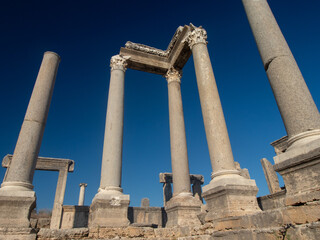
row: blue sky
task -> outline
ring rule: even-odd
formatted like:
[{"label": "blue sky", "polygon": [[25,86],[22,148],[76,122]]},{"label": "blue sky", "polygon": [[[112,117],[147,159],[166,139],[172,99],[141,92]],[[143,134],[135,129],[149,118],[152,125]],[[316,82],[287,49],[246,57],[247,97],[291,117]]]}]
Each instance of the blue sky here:
[{"label": "blue sky", "polygon": [[[68,175],[65,201],[66,205],[78,204],[79,183],[88,182],[85,204],[89,206],[99,186],[105,119],[110,72],[109,63],[111,56],[118,54],[126,41],[137,42],[165,50],[177,27],[191,22],[197,26],[202,25],[208,32],[208,47],[226,120],[234,156],[243,168],[248,168],[252,178],[256,180],[259,190],[258,196],[269,194],[260,163],[260,158],[267,157],[271,162],[275,153],[269,143],[286,134],[242,5],[240,1],[123,1],[0,1],[1,48],[0,69],[0,106],[1,118],[0,157],[13,152],[44,51],[56,51],[62,58],[59,69],[41,149],[40,156],[48,157],[67,158],[75,160],[75,172]],[[162,186],[159,182],[159,172],[171,172],[167,86],[164,77],[128,69],[126,73],[125,88],[124,129],[122,186],[125,194],[131,194],[131,206],[139,206],[141,198],[148,197],[152,206],[163,206]],[[316,104],[320,105],[320,75],[319,71],[320,41],[320,1],[270,0],[269,3],[304,76]],[[201,112],[192,56],[184,68],[181,86],[187,139],[190,172],[204,175],[206,185],[210,180],[211,168]],[[38,208],[52,208],[58,172],[36,171],[34,182]],[[4,177],[5,169],[0,168],[0,177]]]}]

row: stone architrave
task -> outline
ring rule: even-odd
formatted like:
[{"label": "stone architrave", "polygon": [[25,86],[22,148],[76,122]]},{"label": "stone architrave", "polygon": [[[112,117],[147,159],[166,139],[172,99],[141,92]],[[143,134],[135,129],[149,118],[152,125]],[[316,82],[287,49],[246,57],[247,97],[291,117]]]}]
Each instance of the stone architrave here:
[{"label": "stone architrave", "polygon": [[2,185],[0,191],[0,227],[20,227],[28,228],[30,225],[29,217],[32,210],[36,204],[36,198],[32,183],[37,160],[45,127],[52,95],[58,67],[61,58],[54,52],[45,52],[30,100],[13,155],[11,166]]},{"label": "stone architrave", "polygon": [[177,226],[182,226],[200,224],[200,222],[197,216],[200,212],[202,202],[192,196],[190,184],[190,178],[188,162],[186,138],[185,131],[181,92],[180,86],[181,82],[181,73],[172,67],[165,76],[168,84],[169,112],[171,154],[173,185],[173,196],[167,203],[165,207],[167,214],[167,227]]},{"label": "stone architrave", "polygon": [[91,204],[89,218],[89,227],[117,227],[130,225],[127,216],[130,199],[129,195],[124,195],[121,186],[122,156],[123,128],[124,100],[124,79],[128,57],[124,57],[117,55],[112,57],[110,62],[111,72],[107,110],[104,142],[102,162],[100,187]]},{"label": "stone architrave", "polygon": [[273,168],[273,166],[266,158],[262,158],[261,161],[261,163],[264,173],[267,183],[270,193],[271,194],[282,191],[279,185],[278,175],[277,177],[277,175]]},{"label": "stone architrave", "polygon": [[204,123],[208,146],[213,171],[211,183],[203,187],[203,196],[207,204],[208,213],[206,216],[206,221],[211,221],[215,219],[220,219],[225,217],[238,216],[256,212],[260,210],[257,203],[256,196],[258,189],[254,180],[244,178],[236,168],[234,161],[229,138],[219,95],[210,60],[207,47],[207,35],[205,30],[201,27],[197,28],[192,26],[193,30],[189,34],[186,40],[192,50],[200,99],[201,106]]},{"label": "stone architrave", "polygon": [[243,4],[265,69],[283,121],[288,135],[288,139],[283,139],[285,149],[281,149],[274,158],[275,163],[274,169],[282,175],[286,188],[286,205],[295,205],[302,202],[313,201],[313,199],[320,199],[320,115],[298,66],[266,0],[242,0]]},{"label": "stone architrave", "polygon": [[[54,202],[50,224],[50,229],[59,229],[61,225],[62,211],[64,198],[68,172],[74,172],[74,161],[69,159],[51,158],[42,157],[38,157],[35,169],[37,170],[52,171],[58,171],[59,173],[56,189],[55,197]],[[8,168],[5,174],[4,181],[5,181],[9,167],[10,168],[12,157],[13,156],[8,154],[4,158],[2,162],[2,167]]]},{"label": "stone architrave", "polygon": [[80,190],[79,197],[78,206],[83,206],[84,204],[85,193],[85,189],[87,186],[87,184],[85,183],[80,183],[79,186],[80,186]]}]

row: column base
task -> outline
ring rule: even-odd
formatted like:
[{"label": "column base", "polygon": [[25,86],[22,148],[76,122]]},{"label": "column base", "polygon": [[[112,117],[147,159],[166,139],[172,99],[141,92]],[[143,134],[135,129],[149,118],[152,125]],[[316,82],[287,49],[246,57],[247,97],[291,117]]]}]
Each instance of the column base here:
[{"label": "column base", "polygon": [[274,168],[283,178],[287,192],[285,200],[285,205],[290,206],[295,205],[312,201],[320,199],[320,138],[315,140],[307,143],[307,144],[294,147],[290,148],[286,152],[276,156],[274,158],[275,163]]},{"label": "column base", "polygon": [[207,185],[203,187],[203,196],[207,204],[207,208],[208,212],[204,220],[208,222],[215,220],[223,218],[230,217],[241,216],[261,211],[258,205],[256,196],[258,191],[258,189],[254,180],[248,179],[236,174],[224,175],[216,177]]},{"label": "column base", "polygon": [[95,196],[90,207],[89,218],[89,228],[96,227],[117,227],[128,226],[130,223],[128,219],[128,209],[130,201],[130,196],[115,191],[101,190]]},{"label": "column base", "polygon": [[182,194],[175,196],[168,201],[165,207],[165,208],[167,215],[167,220],[166,227],[183,226],[200,225],[201,223],[197,216],[197,215],[201,213],[201,208],[202,202],[198,199],[189,194],[186,195]]},{"label": "column base", "polygon": [[36,206],[36,197],[35,192],[30,190],[28,191],[18,191],[6,190],[5,187],[0,189],[0,228],[30,228],[30,216],[31,212]]}]

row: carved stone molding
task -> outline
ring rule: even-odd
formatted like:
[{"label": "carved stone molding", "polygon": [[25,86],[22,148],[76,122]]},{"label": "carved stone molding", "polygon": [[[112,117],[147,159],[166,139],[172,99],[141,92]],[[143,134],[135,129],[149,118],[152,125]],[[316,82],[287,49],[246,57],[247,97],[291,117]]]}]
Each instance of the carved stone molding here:
[{"label": "carved stone molding", "polygon": [[178,27],[172,39],[169,44],[167,49],[165,51],[163,50],[148,46],[143,44],[137,43],[135,43],[128,41],[125,45],[126,48],[135,50],[146,53],[163,57],[168,57],[170,54],[174,46],[174,45],[178,39],[183,29],[183,27],[181,26],[179,27]]},{"label": "carved stone molding", "polygon": [[194,30],[189,33],[188,36],[185,41],[187,42],[191,50],[195,44],[202,43],[207,44],[207,32],[201,26],[199,27],[194,27]]},{"label": "carved stone molding", "polygon": [[127,62],[126,61],[131,57],[127,56],[124,56],[116,55],[111,58],[110,63],[111,71],[116,69],[124,71],[126,71]]},{"label": "carved stone molding", "polygon": [[169,69],[166,74],[165,77],[168,83],[168,84],[175,81],[176,82],[181,83],[182,72],[177,70],[173,67]]}]

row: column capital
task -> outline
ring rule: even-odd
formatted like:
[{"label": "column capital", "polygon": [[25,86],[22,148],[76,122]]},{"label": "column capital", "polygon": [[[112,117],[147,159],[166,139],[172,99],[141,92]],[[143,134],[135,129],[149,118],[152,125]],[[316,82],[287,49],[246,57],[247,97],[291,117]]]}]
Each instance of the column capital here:
[{"label": "column capital", "polygon": [[126,71],[127,61],[130,57],[131,56],[126,56],[116,55],[112,57],[111,58],[110,63],[111,71],[115,70],[116,69],[121,70],[125,72]]},{"label": "column capital", "polygon": [[80,183],[79,186],[80,187],[85,186],[83,187],[87,187],[87,184],[85,183]]},{"label": "column capital", "polygon": [[185,40],[188,44],[190,48],[191,50],[195,44],[202,43],[207,44],[207,34],[206,30],[201,27],[202,26],[198,27],[193,26],[193,30],[190,32]]},{"label": "column capital", "polygon": [[168,84],[175,81],[176,82],[181,83],[182,71],[178,71],[178,70],[172,67],[167,71],[167,73],[165,75],[166,81],[167,79]]}]

